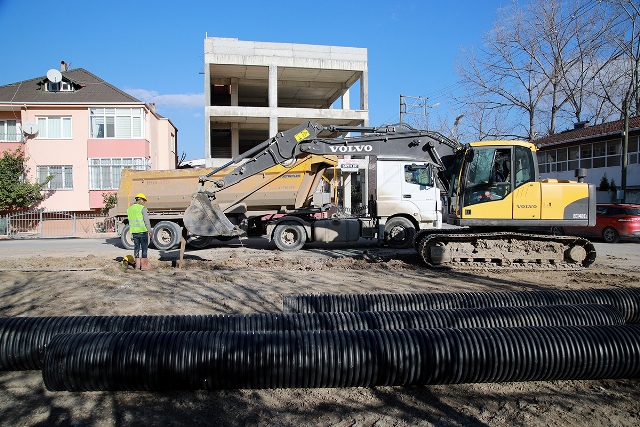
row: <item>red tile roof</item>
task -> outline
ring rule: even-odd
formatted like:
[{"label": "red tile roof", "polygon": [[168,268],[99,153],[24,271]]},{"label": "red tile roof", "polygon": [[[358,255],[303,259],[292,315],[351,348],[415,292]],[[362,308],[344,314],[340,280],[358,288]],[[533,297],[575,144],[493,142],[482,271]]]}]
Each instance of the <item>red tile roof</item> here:
[{"label": "red tile roof", "polygon": [[[593,139],[598,137],[609,136],[621,136],[624,126],[624,120],[618,120],[597,125],[589,126],[583,128],[573,129],[531,141],[539,147],[543,147],[570,143]],[[629,131],[640,131],[640,116],[636,116],[629,119]]]}]

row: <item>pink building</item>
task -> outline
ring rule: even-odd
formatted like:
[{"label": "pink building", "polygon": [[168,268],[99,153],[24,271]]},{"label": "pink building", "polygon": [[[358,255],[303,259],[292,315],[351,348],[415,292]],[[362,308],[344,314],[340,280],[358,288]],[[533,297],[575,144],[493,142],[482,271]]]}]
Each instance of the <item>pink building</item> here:
[{"label": "pink building", "polygon": [[0,154],[22,148],[28,160],[29,180],[41,182],[53,174],[53,179],[47,184],[51,194],[39,207],[49,211],[63,211],[86,212],[103,208],[103,194],[117,191],[123,168],[147,170],[174,169],[177,163],[177,130],[170,120],[155,113],[155,105],[148,105],[83,69],[68,70],[63,60],[60,70],[52,69],[45,76],[0,86]]}]

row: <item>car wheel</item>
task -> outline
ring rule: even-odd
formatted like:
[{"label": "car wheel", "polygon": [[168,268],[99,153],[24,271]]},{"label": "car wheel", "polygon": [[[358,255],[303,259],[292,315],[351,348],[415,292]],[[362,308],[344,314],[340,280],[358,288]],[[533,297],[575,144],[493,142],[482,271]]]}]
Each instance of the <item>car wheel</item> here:
[{"label": "car wheel", "polygon": [[303,247],[306,241],[306,233],[304,228],[302,225],[295,223],[283,223],[275,226],[274,237],[274,241],[279,250],[286,251],[296,251]]},{"label": "car wheel", "polygon": [[130,232],[130,227],[128,224],[124,226],[121,236],[121,243],[124,248],[128,250],[133,250],[135,245],[134,244],[132,236]]},{"label": "car wheel", "polygon": [[618,232],[613,228],[611,227],[607,227],[603,230],[602,235],[602,237],[605,242],[610,243],[616,243],[620,240]]},{"label": "car wheel", "polygon": [[411,221],[402,217],[395,217],[386,222],[384,233],[384,240],[391,248],[402,249],[411,247],[416,231],[415,227]]},{"label": "car wheel", "polygon": [[169,221],[160,221],[153,228],[153,234],[152,241],[156,249],[161,250],[169,250],[180,244],[181,238],[181,227],[176,223]]}]

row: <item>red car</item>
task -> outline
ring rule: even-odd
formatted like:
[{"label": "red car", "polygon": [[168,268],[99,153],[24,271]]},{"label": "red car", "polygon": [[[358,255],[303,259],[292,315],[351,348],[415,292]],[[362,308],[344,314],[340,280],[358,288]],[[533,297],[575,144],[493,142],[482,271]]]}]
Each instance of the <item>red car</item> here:
[{"label": "red car", "polygon": [[630,204],[598,204],[596,211],[597,215],[595,227],[565,227],[561,230],[553,230],[554,233],[572,235],[578,235],[588,237],[597,237],[601,238],[608,243],[616,243],[622,238],[640,238],[640,205]]}]

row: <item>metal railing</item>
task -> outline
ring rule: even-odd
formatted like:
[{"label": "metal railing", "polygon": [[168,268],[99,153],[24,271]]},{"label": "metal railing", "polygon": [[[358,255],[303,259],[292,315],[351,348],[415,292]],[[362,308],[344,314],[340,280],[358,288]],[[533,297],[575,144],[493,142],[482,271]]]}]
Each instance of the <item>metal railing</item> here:
[{"label": "metal railing", "polygon": [[[9,238],[17,239],[24,238],[49,238],[72,237],[100,237],[108,233],[115,233],[115,219],[102,214],[80,214],[64,211],[56,211],[52,212],[40,210],[36,211],[26,211],[8,215],[4,218],[5,222],[5,235]],[[0,218],[0,233],[2,230],[2,218]]]}]

